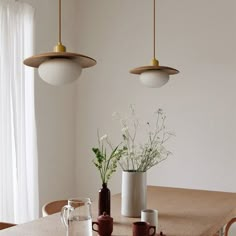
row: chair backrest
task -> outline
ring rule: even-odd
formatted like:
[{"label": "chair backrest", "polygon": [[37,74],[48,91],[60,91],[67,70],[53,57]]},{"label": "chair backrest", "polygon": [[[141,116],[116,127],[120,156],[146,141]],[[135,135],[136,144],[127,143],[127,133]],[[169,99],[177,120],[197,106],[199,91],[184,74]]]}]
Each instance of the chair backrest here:
[{"label": "chair backrest", "polygon": [[16,225],[17,224],[8,223],[4,222],[0,222],[0,230],[2,230]]},{"label": "chair backrest", "polygon": [[68,201],[69,200],[56,200],[58,201],[49,202],[51,203],[46,203],[42,208],[42,213],[43,217],[46,216],[56,213],[60,212],[63,206],[67,205]]},{"label": "chair backrest", "polygon": [[236,217],[232,219],[228,222],[228,223],[225,228],[225,234],[223,235],[228,236],[229,234],[229,230],[232,225],[232,224],[236,223]]}]

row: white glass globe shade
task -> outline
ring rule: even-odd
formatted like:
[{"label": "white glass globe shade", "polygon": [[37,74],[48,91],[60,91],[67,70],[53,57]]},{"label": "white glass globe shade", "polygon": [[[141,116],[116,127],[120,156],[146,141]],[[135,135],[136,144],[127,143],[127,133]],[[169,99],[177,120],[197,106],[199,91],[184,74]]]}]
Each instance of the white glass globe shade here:
[{"label": "white glass globe shade", "polygon": [[39,66],[38,71],[41,78],[46,82],[52,85],[61,85],[65,84],[70,83],[75,80],[80,76],[82,69],[80,65],[74,61],[69,59],[63,58],[54,58],[56,59],[51,59],[44,62]]},{"label": "white glass globe shade", "polygon": [[154,88],[160,87],[167,83],[169,79],[169,74],[166,73],[160,70],[149,70],[140,74],[140,82],[147,87]]}]

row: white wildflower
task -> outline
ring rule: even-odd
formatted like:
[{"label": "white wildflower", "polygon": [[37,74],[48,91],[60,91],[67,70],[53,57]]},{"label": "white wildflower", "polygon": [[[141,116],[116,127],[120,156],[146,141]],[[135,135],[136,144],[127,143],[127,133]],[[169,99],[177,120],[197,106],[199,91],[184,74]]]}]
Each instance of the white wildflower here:
[{"label": "white wildflower", "polygon": [[122,133],[127,133],[129,129],[128,126],[125,126],[125,127],[121,129]]},{"label": "white wildflower", "polygon": [[108,139],[108,135],[106,134],[104,135],[101,137],[100,136],[100,140],[101,142]]}]

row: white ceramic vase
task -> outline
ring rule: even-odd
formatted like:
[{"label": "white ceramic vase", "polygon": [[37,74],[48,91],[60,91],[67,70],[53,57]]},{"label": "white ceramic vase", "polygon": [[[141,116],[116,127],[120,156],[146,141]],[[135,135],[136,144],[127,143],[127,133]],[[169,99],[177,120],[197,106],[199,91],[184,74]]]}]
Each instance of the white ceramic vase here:
[{"label": "white ceramic vase", "polygon": [[146,181],[146,172],[135,172],[123,171],[122,175],[122,179],[121,204],[121,213],[123,216],[132,217],[140,217],[141,215],[141,210],[146,209],[146,194],[147,190]]}]

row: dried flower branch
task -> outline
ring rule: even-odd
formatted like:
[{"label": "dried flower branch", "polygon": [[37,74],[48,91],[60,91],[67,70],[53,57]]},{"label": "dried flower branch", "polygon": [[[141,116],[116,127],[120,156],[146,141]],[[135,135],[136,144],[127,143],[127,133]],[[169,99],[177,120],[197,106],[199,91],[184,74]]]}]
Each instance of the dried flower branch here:
[{"label": "dried flower branch", "polygon": [[112,115],[120,120],[123,144],[123,148],[119,150],[122,155],[119,160],[119,163],[123,171],[144,172],[166,159],[171,153],[166,149],[164,145],[173,135],[172,133],[167,131],[165,125],[166,117],[162,110],[163,109],[158,109],[155,113],[156,118],[155,127],[152,127],[149,122],[146,123],[147,133],[148,133],[146,142],[143,144],[137,144],[136,141],[137,132],[140,127],[140,123],[136,116],[135,111],[133,106],[130,106],[130,116],[124,118],[120,113],[115,113]]}]

